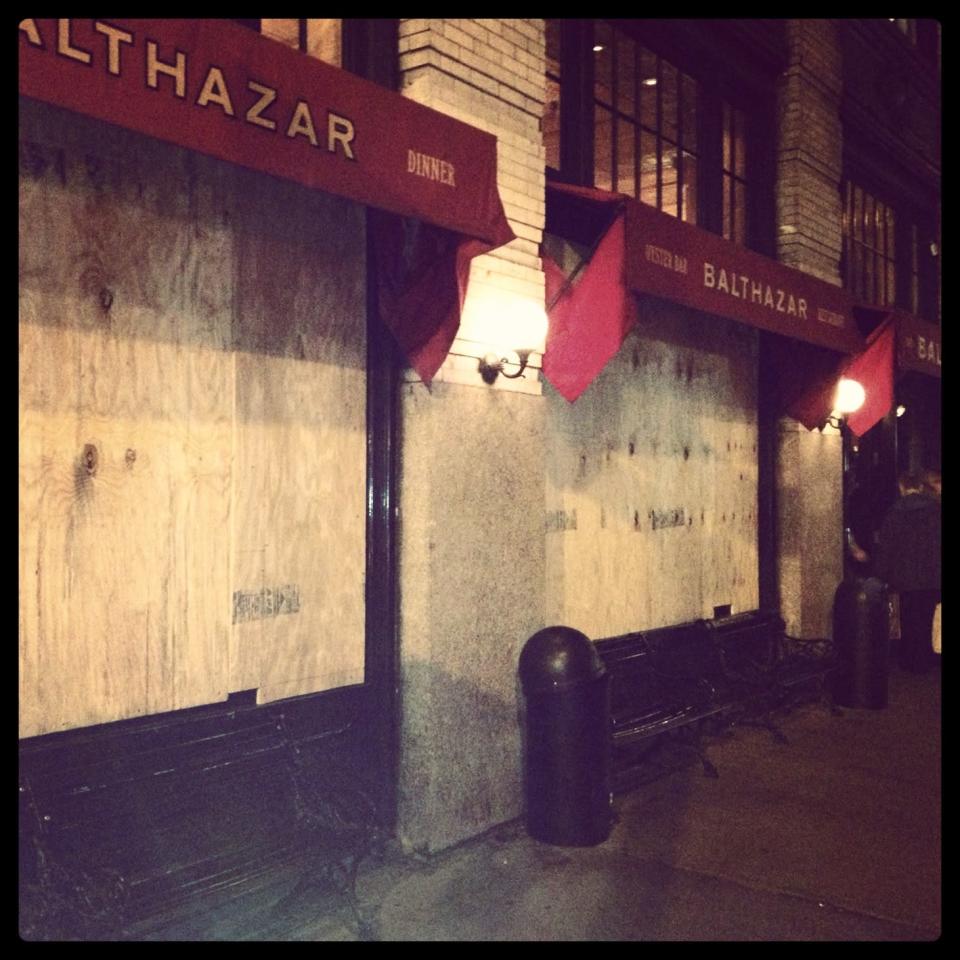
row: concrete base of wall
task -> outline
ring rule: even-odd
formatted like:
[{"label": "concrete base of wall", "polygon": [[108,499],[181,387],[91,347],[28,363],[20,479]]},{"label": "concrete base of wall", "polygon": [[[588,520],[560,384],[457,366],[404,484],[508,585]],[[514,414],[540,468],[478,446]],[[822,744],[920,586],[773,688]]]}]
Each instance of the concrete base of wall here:
[{"label": "concrete base of wall", "polygon": [[843,577],[842,440],[839,432],[827,426],[823,432],[807,430],[795,421],[785,418],[779,423],[776,481],[778,524],[777,555],[782,614],[791,635],[807,638],[831,637],[833,594]]},{"label": "concrete base of wall", "polygon": [[522,812],[522,768],[517,671],[520,650],[528,637],[542,627],[544,584],[543,404],[540,397],[446,384],[403,386],[402,411],[403,449],[400,536],[402,731],[398,830],[405,849],[433,852],[458,842]]}]

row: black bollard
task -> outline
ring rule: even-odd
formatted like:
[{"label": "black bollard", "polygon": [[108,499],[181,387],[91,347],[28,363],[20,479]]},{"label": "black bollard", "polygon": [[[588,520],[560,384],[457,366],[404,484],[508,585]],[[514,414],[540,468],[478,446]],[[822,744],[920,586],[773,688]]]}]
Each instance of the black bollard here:
[{"label": "black bollard", "polygon": [[839,706],[881,709],[887,705],[888,688],[889,624],[885,585],[879,579],[853,577],[842,582],[835,591],[833,617],[833,640],[837,651],[839,667],[835,678],[834,699]]},{"label": "black bollard", "polygon": [[569,627],[555,626],[539,631],[528,640],[520,654],[519,671],[525,702],[524,745],[525,816],[528,833],[536,839],[560,846],[593,846],[608,838],[612,821],[610,781],[610,709],[609,678],[592,642],[583,634]]}]

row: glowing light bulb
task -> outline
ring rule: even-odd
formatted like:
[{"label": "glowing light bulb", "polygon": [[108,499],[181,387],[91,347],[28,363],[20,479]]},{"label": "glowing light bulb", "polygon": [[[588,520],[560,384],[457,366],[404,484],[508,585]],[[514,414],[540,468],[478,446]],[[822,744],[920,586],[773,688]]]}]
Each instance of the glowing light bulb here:
[{"label": "glowing light bulb", "polygon": [[834,407],[842,416],[857,411],[863,405],[866,395],[863,386],[857,381],[843,377],[838,382]]}]

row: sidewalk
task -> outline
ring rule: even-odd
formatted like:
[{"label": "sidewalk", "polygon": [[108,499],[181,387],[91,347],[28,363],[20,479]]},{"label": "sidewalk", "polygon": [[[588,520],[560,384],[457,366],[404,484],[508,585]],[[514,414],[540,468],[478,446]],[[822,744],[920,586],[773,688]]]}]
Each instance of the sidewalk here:
[{"label": "sidewalk", "polygon": [[[367,938],[388,941],[601,940],[920,941],[937,939],[940,929],[940,675],[917,677],[891,671],[889,706],[879,711],[846,709],[839,718],[812,704],[796,710],[780,724],[790,743],[778,745],[764,729],[739,728],[709,749],[721,778],[704,778],[699,764],[641,787],[615,802],[618,820],[608,840],[593,848],[560,848],[531,840],[519,820],[429,859],[394,857],[362,869],[357,886]],[[277,903],[282,891],[262,891],[258,896],[165,934],[164,939],[294,940],[360,940],[352,912],[334,894],[308,891],[282,910]]]}]

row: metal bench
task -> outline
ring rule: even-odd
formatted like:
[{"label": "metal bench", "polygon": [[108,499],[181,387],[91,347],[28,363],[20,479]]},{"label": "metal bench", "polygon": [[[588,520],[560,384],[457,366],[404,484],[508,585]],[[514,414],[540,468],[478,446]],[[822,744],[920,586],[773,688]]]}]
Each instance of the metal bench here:
[{"label": "metal bench", "polygon": [[223,704],[51,735],[20,744],[20,930],[24,939],[138,939],[261,890],[277,891],[279,911],[311,886],[318,885],[351,909],[362,936],[365,930],[355,895],[356,868],[381,840],[380,815],[353,762],[357,737],[346,715],[334,726],[306,700],[259,706],[242,698]]},{"label": "metal bench", "polygon": [[662,763],[664,754],[697,755],[707,776],[719,775],[705,752],[705,735],[721,733],[738,724],[764,727],[780,743],[787,742],[773,718],[812,693],[825,697],[826,679],[834,664],[827,640],[798,651],[797,642],[785,635],[783,622],[776,614],[756,611],[712,620],[699,620],[597,641],[597,650],[611,677],[611,711],[614,789],[625,789],[677,766],[676,762]]}]

